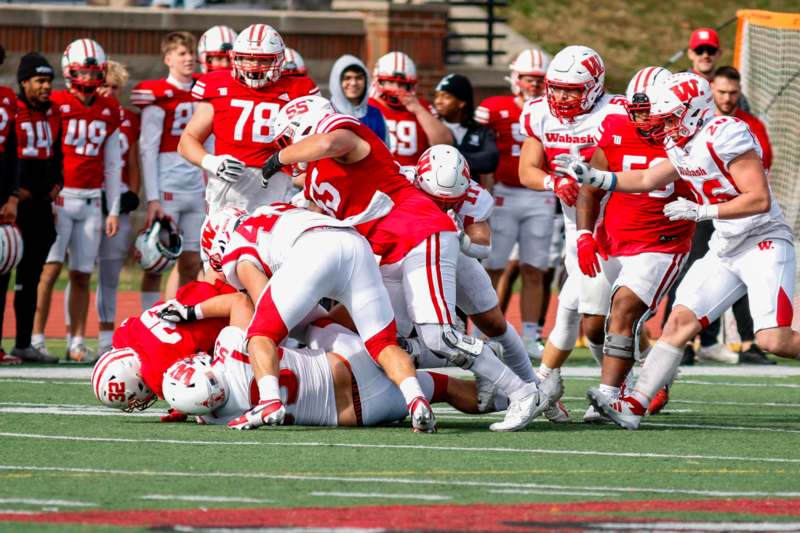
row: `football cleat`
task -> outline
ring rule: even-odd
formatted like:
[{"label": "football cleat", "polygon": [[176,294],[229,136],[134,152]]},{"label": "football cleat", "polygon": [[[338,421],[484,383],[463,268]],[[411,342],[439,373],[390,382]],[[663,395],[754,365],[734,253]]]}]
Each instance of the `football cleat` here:
[{"label": "football cleat", "polygon": [[511,402],[505,416],[504,421],[495,423],[490,426],[490,430],[498,432],[517,431],[524,429],[539,415],[548,407],[548,400],[546,396],[539,391],[535,384],[531,383],[525,386],[526,394],[520,398]]},{"label": "football cleat", "polygon": [[49,363],[58,363],[59,359],[48,352],[40,350],[35,346],[31,345],[24,349],[16,347],[12,349],[11,354],[12,356],[17,357],[26,362]]},{"label": "football cleat", "polygon": [[717,362],[727,364],[737,364],[739,361],[739,357],[737,353],[732,351],[725,345],[721,343],[716,343],[710,346],[701,346],[696,355],[696,359],[699,361],[706,361]]},{"label": "football cleat", "polygon": [[564,404],[559,400],[551,404],[544,412],[545,417],[551,422],[556,423],[568,423],[572,421],[569,413]]},{"label": "football cleat", "polygon": [[261,401],[254,407],[240,416],[232,420],[227,424],[230,428],[240,430],[246,430],[255,429],[264,425],[282,425],[286,414],[284,406],[280,400],[270,400],[268,401]]},{"label": "football cleat", "polygon": [[18,357],[11,355],[7,353],[0,347],[0,366],[14,365],[18,365],[22,363],[22,359]]},{"label": "football cleat", "polygon": [[560,368],[551,369],[549,374],[543,378],[541,374],[537,369],[536,373],[539,378],[539,389],[548,399],[551,405],[559,401],[564,392],[563,380],[560,373]]},{"label": "football cleat", "polygon": [[610,419],[600,412],[591,404],[587,409],[583,416],[583,422],[592,424],[597,423],[605,423],[610,422]]},{"label": "football cleat", "polygon": [[67,354],[67,361],[75,363],[86,364],[90,363],[93,364],[99,359],[99,355],[93,352],[87,347],[83,343],[71,346]]},{"label": "football cleat", "polygon": [[668,404],[669,400],[669,386],[664,386],[655,396],[648,407],[647,411],[648,415],[653,415],[657,414],[662,411],[664,407]]},{"label": "football cleat", "polygon": [[409,407],[409,414],[411,418],[412,426],[412,431],[416,433],[434,433],[437,431],[436,420],[429,402],[423,397],[418,397],[413,399]]},{"label": "football cleat", "polygon": [[630,396],[615,398],[609,397],[597,388],[591,388],[587,393],[587,398],[595,409],[605,415],[615,423],[621,427],[632,430],[638,429],[640,423],[642,418],[646,413],[646,409],[634,398]]}]

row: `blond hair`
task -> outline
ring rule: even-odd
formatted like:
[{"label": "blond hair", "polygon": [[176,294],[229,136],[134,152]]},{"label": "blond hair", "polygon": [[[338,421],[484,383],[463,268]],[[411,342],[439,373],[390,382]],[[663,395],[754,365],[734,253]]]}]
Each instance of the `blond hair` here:
[{"label": "blond hair", "polygon": [[167,54],[180,46],[184,46],[193,53],[196,48],[196,39],[193,34],[187,31],[174,31],[176,32],[171,32],[164,37],[161,42],[161,48],[162,56],[166,56]]},{"label": "blond hair", "polygon": [[111,60],[107,60],[107,72],[106,77],[107,83],[113,84],[121,88],[125,86],[129,79],[129,74],[127,69],[124,64]]}]

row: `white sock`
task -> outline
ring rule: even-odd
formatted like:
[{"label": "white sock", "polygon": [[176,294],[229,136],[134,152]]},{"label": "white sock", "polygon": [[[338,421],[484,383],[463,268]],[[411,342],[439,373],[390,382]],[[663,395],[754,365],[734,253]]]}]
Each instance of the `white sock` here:
[{"label": "white sock", "polygon": [[522,322],[522,335],[531,338],[534,340],[539,340],[540,336],[539,327],[538,323],[532,322]]},{"label": "white sock", "polygon": [[558,369],[552,369],[543,363],[542,362],[536,372],[537,375],[540,380],[546,379],[552,373],[560,370]]},{"label": "white sock", "polygon": [[603,384],[600,384],[598,388],[599,390],[608,396],[614,398],[618,398],[621,388]]},{"label": "white sock", "polygon": [[84,343],[84,338],[81,336],[75,336],[71,338],[70,346],[69,344],[70,349],[76,348],[78,346]]},{"label": "white sock", "polygon": [[[68,332],[66,335],[66,345],[69,349],[72,345],[72,337],[71,333]],[[70,327],[68,323],[66,326],[69,331]]]},{"label": "white sock", "polygon": [[508,367],[522,379],[527,382],[532,382],[536,380],[535,374],[529,358],[521,339],[509,322],[505,333],[491,339],[500,343],[504,350],[504,360]]},{"label": "white sock", "polygon": [[105,348],[112,345],[113,331],[100,330],[98,337],[98,348]]},{"label": "white sock", "polygon": [[625,378],[624,383],[625,388],[629,391],[632,390],[633,386],[635,385],[636,377],[633,369],[631,369]]},{"label": "white sock", "polygon": [[416,377],[407,377],[399,385],[400,390],[404,397],[407,406],[410,406],[413,400],[419,397],[425,397],[422,391],[420,384]]},{"label": "white sock", "polygon": [[34,345],[40,345],[45,343],[45,338],[44,334],[32,334],[31,337],[31,343]]},{"label": "white sock", "polygon": [[646,409],[649,405],[650,401],[657,393],[674,375],[682,359],[683,349],[670,345],[665,342],[658,341],[651,351],[645,362],[632,394],[641,404]]},{"label": "white sock", "polygon": [[527,384],[500,361],[489,347],[485,346],[483,352],[478,356],[470,369],[476,374],[488,380],[508,396],[514,399],[513,394],[520,391]]},{"label": "white sock", "polygon": [[603,355],[603,350],[604,344],[595,344],[588,340],[588,347],[591,354],[594,359],[598,365],[598,366],[602,367]]},{"label": "white sock", "polygon": [[152,291],[145,292],[141,292],[142,311],[146,310],[154,306],[161,296],[160,292]]}]

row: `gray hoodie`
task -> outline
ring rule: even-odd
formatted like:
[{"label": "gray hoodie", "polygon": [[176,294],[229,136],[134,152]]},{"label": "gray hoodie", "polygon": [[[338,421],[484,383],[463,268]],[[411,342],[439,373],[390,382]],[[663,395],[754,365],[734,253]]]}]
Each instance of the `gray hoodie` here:
[{"label": "gray hoodie", "polygon": [[[330,99],[335,109],[341,113],[350,115],[360,119],[364,117],[367,113],[367,105],[369,89],[371,83],[371,79],[369,71],[361,60],[353,55],[345,54],[337,59],[332,68],[329,79]],[[366,74],[366,87],[363,98],[358,105],[354,105],[344,96],[341,85],[341,78],[345,69],[354,65],[360,67]]]}]

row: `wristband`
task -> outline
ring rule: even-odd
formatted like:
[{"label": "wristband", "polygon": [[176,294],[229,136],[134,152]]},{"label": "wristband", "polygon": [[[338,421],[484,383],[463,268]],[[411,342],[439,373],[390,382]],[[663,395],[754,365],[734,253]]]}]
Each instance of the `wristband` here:
[{"label": "wristband", "polygon": [[191,321],[198,320],[202,320],[204,317],[200,303],[189,307],[189,320]]},{"label": "wristband", "polygon": [[280,401],[280,393],[278,379],[276,376],[267,375],[259,379],[257,383],[259,392],[260,400],[263,401],[269,401],[276,400]]},{"label": "wristband", "polygon": [[589,230],[583,229],[576,231],[576,234],[578,238],[578,239],[583,235],[588,235],[593,236],[593,232]]},{"label": "wristband", "polygon": [[703,205],[699,207],[698,212],[698,221],[702,220],[717,219],[719,218],[719,205],[715,204],[713,205]]}]

